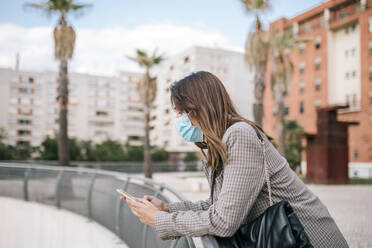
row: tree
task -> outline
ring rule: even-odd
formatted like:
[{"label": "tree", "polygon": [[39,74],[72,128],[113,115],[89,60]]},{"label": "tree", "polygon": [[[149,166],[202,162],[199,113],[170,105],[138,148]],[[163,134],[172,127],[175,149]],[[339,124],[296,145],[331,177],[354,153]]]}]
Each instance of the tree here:
[{"label": "tree", "polygon": [[310,40],[297,40],[292,37],[292,29],[281,32],[274,31],[274,35],[272,37],[271,47],[272,69],[270,77],[271,81],[271,89],[273,93],[274,101],[275,103],[273,112],[278,120],[277,127],[279,131],[278,147],[279,146],[278,150],[283,156],[285,153],[285,140],[286,134],[284,118],[285,118],[285,111],[284,100],[285,96],[287,96],[293,72],[293,65],[290,59],[290,54],[291,50],[301,43],[307,42]]},{"label": "tree", "polygon": [[74,0],[48,0],[41,3],[27,3],[25,7],[30,7],[39,9],[49,14],[59,14],[59,21],[53,32],[55,44],[55,58],[60,61],[58,81],[58,91],[57,100],[59,104],[59,134],[58,143],[59,165],[64,166],[69,166],[68,126],[68,121],[67,117],[68,107],[68,60],[72,58],[75,42],[76,35],[74,29],[66,23],[66,18],[69,13],[78,11],[86,8],[92,5],[80,4],[75,3]]},{"label": "tree", "polygon": [[58,144],[56,139],[54,138],[50,138],[48,135],[42,142],[40,146],[40,159],[43,160],[58,160]]},{"label": "tree", "polygon": [[167,161],[169,157],[169,153],[163,148],[155,147],[153,147],[151,157],[153,161],[159,161],[157,162],[163,161]]},{"label": "tree", "polygon": [[132,161],[143,162],[144,160],[144,149],[143,145],[139,146],[131,146],[128,141],[125,144],[125,149],[127,156],[127,161]]},{"label": "tree", "polygon": [[6,137],[6,133],[4,129],[2,128],[0,128],[0,160],[9,160],[13,159],[13,156],[11,150],[9,146],[3,143],[3,141]]},{"label": "tree", "polygon": [[83,140],[78,142],[78,146],[80,147],[80,153],[77,159],[77,160],[82,161],[93,161],[97,160],[95,154],[95,148],[91,140]]},{"label": "tree", "polygon": [[300,166],[301,162],[301,157],[303,149],[302,145],[301,144],[301,137],[295,135],[304,133],[304,128],[300,125],[298,124],[296,120],[286,120],[285,123],[286,135],[286,139],[285,156],[291,168],[295,171],[296,171],[297,167]]},{"label": "tree", "polygon": [[260,15],[271,7],[268,0],[241,0],[245,8],[245,11],[249,14],[253,14],[255,17],[255,27],[254,31],[249,33],[247,38],[245,50],[245,61],[249,64],[250,68],[254,70],[254,102],[253,106],[254,120],[257,125],[262,126],[263,112],[263,95],[265,88],[265,78],[266,66],[269,55],[270,45],[270,33],[262,29],[262,23],[260,19]]},{"label": "tree", "polygon": [[[58,147],[59,145],[56,139],[57,138],[51,138],[47,135],[44,140],[42,142],[39,148],[39,154],[40,154],[38,159],[45,160],[58,160]],[[80,157],[82,152],[82,149],[79,142],[78,142],[76,138],[69,138],[68,141],[70,149],[69,150],[69,157],[73,160],[79,160]]]},{"label": "tree", "polygon": [[123,147],[119,142],[109,139],[107,140],[106,140],[102,143],[96,145],[95,150],[96,159],[99,161],[121,161],[126,160],[126,155],[124,151]]},{"label": "tree", "polygon": [[187,152],[185,157],[184,160],[184,161],[189,162],[193,162],[198,160],[198,158],[195,152]]},{"label": "tree", "polygon": [[157,51],[156,49],[150,57],[145,51],[137,49],[136,52],[136,57],[130,57],[128,58],[138,63],[140,67],[145,67],[145,73],[142,79],[137,83],[137,89],[140,95],[142,102],[144,106],[145,124],[144,154],[144,171],[145,177],[152,178],[150,142],[149,134],[150,132],[150,112],[153,106],[157,91],[157,77],[152,77],[150,74],[150,70],[156,65],[160,64],[164,59],[161,55],[157,55]]}]

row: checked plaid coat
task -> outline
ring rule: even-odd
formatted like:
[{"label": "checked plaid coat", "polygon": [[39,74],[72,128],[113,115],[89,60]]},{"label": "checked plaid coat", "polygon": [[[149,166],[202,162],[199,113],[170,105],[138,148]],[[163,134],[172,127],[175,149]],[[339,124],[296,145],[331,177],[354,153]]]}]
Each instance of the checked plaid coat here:
[{"label": "checked plaid coat", "polygon": [[[187,201],[171,203],[168,205],[170,212],[158,211],[155,217],[155,227],[161,239],[172,239],[182,236],[202,236],[207,234],[225,237],[232,236],[241,224],[251,221],[263,213],[269,206],[269,198],[264,173],[263,150],[254,128],[246,122],[237,122],[230,126],[225,133],[222,140],[228,150],[228,161],[223,170],[217,175],[214,187],[213,204],[210,199],[195,202]],[[320,200],[297,176],[289,166],[286,160],[269,141],[265,136],[264,140],[272,195],[273,205],[281,200],[286,200],[290,203],[302,224],[314,247],[327,248],[343,248],[349,246],[326,207]],[[204,171],[211,186],[211,173],[204,163]]]}]

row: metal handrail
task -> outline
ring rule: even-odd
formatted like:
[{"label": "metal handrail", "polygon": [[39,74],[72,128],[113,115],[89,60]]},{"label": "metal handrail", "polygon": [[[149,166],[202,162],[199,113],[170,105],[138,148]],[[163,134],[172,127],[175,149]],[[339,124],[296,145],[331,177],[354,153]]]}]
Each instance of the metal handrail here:
[{"label": "metal handrail", "polygon": [[187,200],[185,196],[181,193],[177,191],[172,187],[163,183],[160,183],[145,177],[135,176],[137,175],[131,175],[123,172],[119,172],[103,170],[88,168],[83,168],[79,167],[73,168],[65,166],[49,166],[32,164],[32,165],[20,163],[4,163],[0,162],[0,166],[9,166],[15,168],[25,168],[45,170],[62,171],[60,170],[67,171],[84,173],[82,172],[90,173],[94,173],[102,175],[113,176],[123,180],[124,176],[126,180],[128,178],[134,179],[148,183],[149,183],[155,186],[156,185],[165,189],[166,189],[173,194],[180,200],[183,201]]},{"label": "metal handrail", "polygon": [[[88,168],[75,168],[60,166],[49,166],[32,164],[14,163],[6,163],[0,162],[0,168],[6,168],[10,170],[15,169],[21,169],[23,173],[23,178],[21,178],[23,185],[22,189],[23,193],[23,199],[27,201],[30,200],[29,191],[29,186],[30,176],[32,176],[33,171],[42,172],[54,172],[59,173],[56,180],[55,197],[55,207],[63,208],[61,201],[61,197],[62,189],[61,185],[63,176],[67,173],[72,173],[76,176],[86,174],[90,175],[88,192],[86,194],[85,205],[87,208],[87,217],[99,222],[92,215],[92,192],[94,185],[97,176],[106,176],[122,181],[122,188],[126,188],[131,184],[140,186],[152,191],[156,198],[160,196],[164,199],[169,202],[168,198],[164,194],[165,189],[181,201],[185,201],[187,199],[182,194],[170,186],[144,177],[132,175],[126,173]],[[120,234],[119,216],[124,213],[122,209],[123,207],[123,201],[118,197],[116,203],[115,212],[115,222],[114,226],[105,226],[111,230],[115,230],[117,235],[124,241]],[[188,247],[195,248],[195,245],[191,237],[187,236],[167,241],[169,243],[169,247]],[[215,239],[211,236],[207,235],[200,238],[202,239],[203,247],[218,247],[215,242]],[[149,228],[145,225],[141,223],[143,225],[141,239],[143,243],[138,247],[148,247],[147,240],[147,236],[149,232]],[[4,188],[0,187],[0,195],[2,195]],[[2,170],[0,173],[0,181],[5,177],[1,177]],[[185,239],[182,244],[180,239]],[[137,182],[141,182],[145,184],[135,183]],[[70,208],[66,210],[72,211]],[[40,182],[42,180],[38,178]]]}]

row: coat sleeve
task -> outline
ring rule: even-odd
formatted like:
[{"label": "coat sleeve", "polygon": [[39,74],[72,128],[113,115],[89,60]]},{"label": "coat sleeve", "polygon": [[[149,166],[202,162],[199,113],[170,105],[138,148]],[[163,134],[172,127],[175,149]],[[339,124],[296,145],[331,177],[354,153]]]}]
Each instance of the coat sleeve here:
[{"label": "coat sleeve", "polygon": [[189,201],[184,201],[178,202],[168,203],[168,207],[170,212],[182,211],[186,211],[190,210],[195,211],[206,210],[210,207],[211,203],[211,199],[210,197],[206,200],[200,200],[195,202]]},{"label": "coat sleeve", "polygon": [[224,168],[224,176],[221,190],[217,200],[206,210],[190,211],[177,211],[172,213],[168,213],[163,211],[158,211],[155,216],[155,227],[161,239],[171,239],[178,236],[202,236],[207,234],[225,237],[232,236],[242,223],[252,207],[265,182],[263,163],[263,154],[261,145],[258,138],[255,133],[250,132],[248,128],[240,127],[232,129],[226,141],[226,147],[228,154],[228,161]]}]

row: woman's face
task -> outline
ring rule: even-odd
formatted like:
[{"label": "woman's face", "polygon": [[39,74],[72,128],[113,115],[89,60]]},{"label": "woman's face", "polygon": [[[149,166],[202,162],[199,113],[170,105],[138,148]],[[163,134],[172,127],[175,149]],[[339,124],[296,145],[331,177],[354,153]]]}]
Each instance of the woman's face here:
[{"label": "woman's face", "polygon": [[[192,112],[188,114],[188,116],[192,125],[194,126],[198,126],[197,122],[192,113]],[[182,113],[176,110],[174,110],[176,114],[176,117],[179,117],[187,113],[184,112]]]}]

